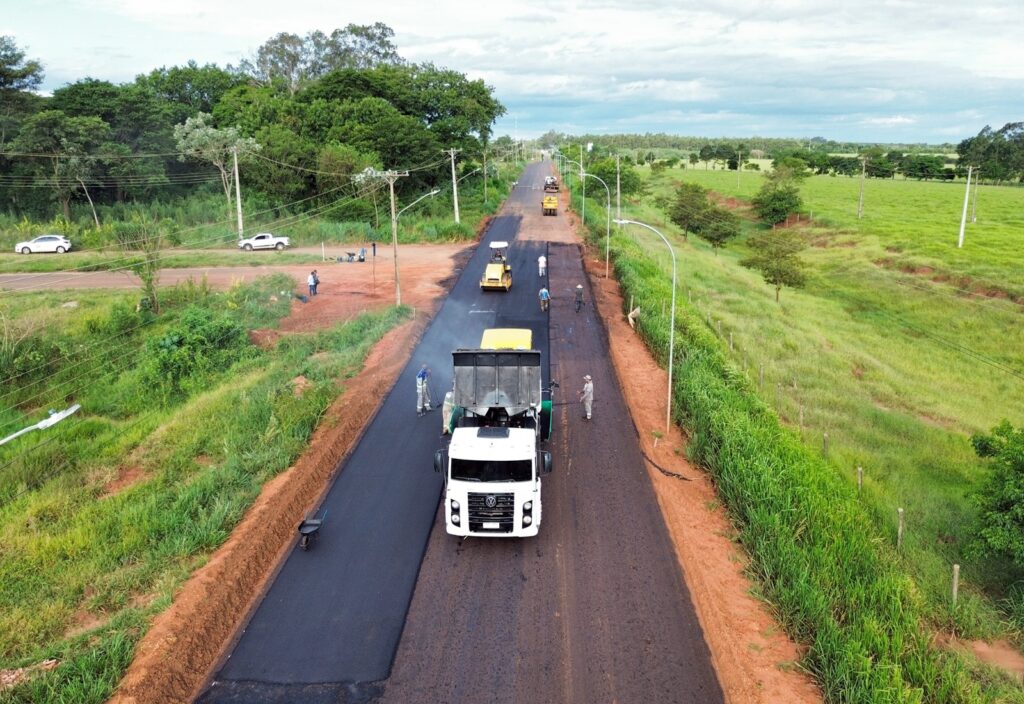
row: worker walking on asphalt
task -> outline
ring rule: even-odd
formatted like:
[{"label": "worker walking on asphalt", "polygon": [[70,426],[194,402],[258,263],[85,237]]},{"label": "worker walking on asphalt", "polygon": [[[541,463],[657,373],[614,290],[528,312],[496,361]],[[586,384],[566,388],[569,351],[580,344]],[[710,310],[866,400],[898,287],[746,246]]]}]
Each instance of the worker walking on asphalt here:
[{"label": "worker walking on asphalt", "polygon": [[575,292],[575,311],[578,313],[583,305],[583,293],[584,293],[582,285],[577,285]]},{"label": "worker walking on asphalt", "polygon": [[546,274],[546,269],[547,259],[545,255],[541,254],[538,258],[538,265],[539,275],[542,279]]},{"label": "worker walking on asphalt", "polygon": [[541,311],[544,312],[549,309],[550,295],[549,291],[546,287],[542,286],[538,293],[539,298]]},{"label": "worker walking on asphalt", "polygon": [[584,411],[584,419],[588,420],[592,419],[593,390],[593,385],[591,375],[586,375],[583,377],[584,381],[584,385],[579,395],[579,398],[583,405]]},{"label": "worker walking on asphalt", "polygon": [[421,416],[431,410],[431,402],[429,390],[430,369],[424,363],[416,376],[417,404],[417,415]]}]

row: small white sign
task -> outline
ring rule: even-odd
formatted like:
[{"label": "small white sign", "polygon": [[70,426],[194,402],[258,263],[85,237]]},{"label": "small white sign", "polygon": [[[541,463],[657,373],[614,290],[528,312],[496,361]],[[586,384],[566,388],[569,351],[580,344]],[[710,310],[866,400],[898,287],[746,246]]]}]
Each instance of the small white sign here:
[{"label": "small white sign", "polygon": [[498,522],[484,522],[482,525],[483,529],[499,529],[500,525]]}]

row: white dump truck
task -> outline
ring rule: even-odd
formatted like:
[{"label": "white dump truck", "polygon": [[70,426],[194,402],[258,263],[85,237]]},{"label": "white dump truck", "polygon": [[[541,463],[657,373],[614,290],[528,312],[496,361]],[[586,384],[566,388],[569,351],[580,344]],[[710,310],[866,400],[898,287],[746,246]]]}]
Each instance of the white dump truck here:
[{"label": "white dump truck", "polygon": [[542,518],[541,477],[551,471],[551,453],[540,449],[540,443],[549,437],[551,426],[551,399],[543,400],[541,352],[532,348],[532,332],[525,329],[492,329],[485,331],[480,348],[453,351],[454,380],[447,429],[451,438],[447,448],[435,452],[434,469],[445,474],[444,513],[447,533],[458,536],[528,537],[538,533]]}]

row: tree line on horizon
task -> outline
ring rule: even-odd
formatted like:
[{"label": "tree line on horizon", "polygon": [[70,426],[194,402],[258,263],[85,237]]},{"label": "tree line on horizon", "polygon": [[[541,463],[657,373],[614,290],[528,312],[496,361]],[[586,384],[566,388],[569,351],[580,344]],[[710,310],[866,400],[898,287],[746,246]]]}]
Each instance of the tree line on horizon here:
[{"label": "tree line on horizon", "polygon": [[[372,25],[349,25],[331,33],[277,34],[237,67],[190,61],[184,66],[160,67],[122,84],[86,77],[56,89],[50,97],[37,94],[44,75],[41,62],[28,58],[12,36],[0,36],[0,214],[37,218],[71,215],[71,206],[144,204],[218,192],[224,184],[224,165],[206,156],[201,147],[215,141],[222,157],[238,149],[243,187],[272,206],[334,194],[362,170],[435,166],[413,172],[395,186],[420,189],[438,185],[450,176],[442,149],[460,149],[460,168],[472,168],[492,142],[493,122],[506,111],[488,84],[430,63],[412,63],[400,58],[390,27],[379,22]],[[374,207],[357,199],[334,217],[365,220]]]},{"label": "tree line on horizon", "polygon": [[[686,159],[692,167],[698,164],[732,170],[757,167],[749,158],[771,159],[774,168],[781,165],[818,174],[855,176],[863,171],[869,178],[892,178],[898,175],[921,180],[949,180],[965,177],[969,166],[981,172],[981,178],[994,183],[1019,183],[1024,180],[1024,122],[1011,122],[996,131],[986,125],[976,136],[963,140],[958,144],[891,144],[885,145],[835,141],[817,137],[807,140],[784,138],[715,139],[658,134],[567,135],[551,130],[538,138],[539,145],[598,144],[604,149],[621,154],[628,163],[658,165],[672,167]],[[655,150],[677,152],[675,156],[659,158]]]}]

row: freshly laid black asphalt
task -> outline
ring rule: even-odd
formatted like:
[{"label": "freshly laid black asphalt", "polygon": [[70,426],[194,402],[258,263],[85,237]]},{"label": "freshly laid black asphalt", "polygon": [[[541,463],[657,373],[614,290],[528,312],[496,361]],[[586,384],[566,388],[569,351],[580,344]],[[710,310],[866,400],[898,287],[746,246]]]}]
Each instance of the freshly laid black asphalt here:
[{"label": "freshly laid black asphalt", "polygon": [[[586,282],[577,246],[514,240],[521,228],[567,226],[565,216],[539,221],[540,185],[549,165],[528,166],[505,210],[525,215],[497,217],[372,423],[343,467],[323,506],[328,513],[319,544],[307,554],[296,550],[285,563],[228,660],[200,698],[200,702],[408,702],[413,703],[542,702],[721,702],[722,694],[610,360],[604,330],[590,304],[575,314],[571,301],[573,286]],[[450,350],[477,345],[483,328],[530,327],[558,388],[554,437],[548,444],[556,462],[554,472],[543,479],[541,535],[527,539],[460,539],[447,535],[438,506],[443,481],[430,467],[440,428],[439,410],[417,419],[413,376],[423,362],[432,368],[436,402],[450,386]],[[482,293],[477,286],[491,240],[510,240],[515,283],[509,293]],[[536,257],[549,253],[549,285],[554,297],[549,319],[538,311]],[[576,397],[584,373],[593,375],[596,387],[594,420],[584,421]]]}]

